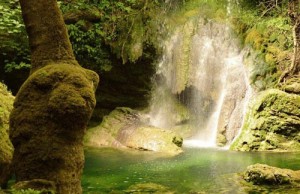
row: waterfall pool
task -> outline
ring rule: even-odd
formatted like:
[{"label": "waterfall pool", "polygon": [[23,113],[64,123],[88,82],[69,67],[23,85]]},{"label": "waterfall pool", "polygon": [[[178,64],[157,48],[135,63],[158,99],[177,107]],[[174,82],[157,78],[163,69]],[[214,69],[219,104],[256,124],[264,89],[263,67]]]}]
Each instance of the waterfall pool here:
[{"label": "waterfall pool", "polygon": [[[129,151],[122,151],[109,148],[103,148],[99,149],[86,149],[85,154],[86,158],[84,172],[82,178],[83,193],[97,194],[114,193],[188,193],[192,194],[205,193],[209,194],[214,193],[242,194],[243,193],[299,193],[299,188],[293,188],[289,186],[255,187],[246,184],[242,184],[239,177],[236,173],[245,171],[247,166],[257,163],[262,163],[278,167],[299,170],[300,158],[300,153],[296,153],[238,152],[214,149],[189,148],[185,148],[183,153],[179,155],[171,157],[167,157],[153,152]],[[169,188],[169,191],[163,190],[160,192],[155,192],[145,186],[145,190],[141,189],[130,189],[137,184],[151,185],[156,184]]]}]

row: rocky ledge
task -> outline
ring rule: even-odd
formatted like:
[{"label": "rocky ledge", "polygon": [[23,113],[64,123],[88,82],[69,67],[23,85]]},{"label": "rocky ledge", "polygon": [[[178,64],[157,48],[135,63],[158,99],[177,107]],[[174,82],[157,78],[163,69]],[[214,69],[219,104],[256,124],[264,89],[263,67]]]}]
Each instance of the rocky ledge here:
[{"label": "rocky ledge", "polygon": [[159,128],[147,125],[147,121],[145,119],[142,114],[137,111],[127,108],[121,107],[123,108],[117,108],[104,118],[101,124],[93,128],[89,129],[85,138],[85,145],[92,147],[105,147],[128,148],[135,149],[145,151],[150,151],[161,152],[171,154],[177,154],[182,152],[181,146],[183,141],[182,137],[175,133],[169,130]]},{"label": "rocky ledge", "polygon": [[275,89],[270,89],[260,93],[255,100],[251,102],[243,124],[242,131],[240,135],[231,146],[231,150],[246,151],[275,151],[279,152],[286,151],[300,151],[300,96],[296,94],[291,94]]}]

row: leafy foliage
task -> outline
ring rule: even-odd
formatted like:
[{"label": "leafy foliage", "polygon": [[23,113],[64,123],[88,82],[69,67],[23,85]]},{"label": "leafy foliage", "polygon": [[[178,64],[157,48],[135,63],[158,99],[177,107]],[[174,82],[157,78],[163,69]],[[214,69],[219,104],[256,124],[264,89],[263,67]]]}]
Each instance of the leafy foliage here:
[{"label": "leafy foliage", "polygon": [[245,0],[241,2],[241,8],[235,14],[233,20],[233,25],[236,31],[240,36],[243,44],[246,46],[250,46],[254,51],[249,53],[249,57],[254,61],[250,78],[253,85],[259,90],[275,87],[281,74],[289,65],[291,61],[291,55],[293,47],[292,28],[291,22],[287,14],[288,10],[287,1],[282,1],[276,4],[277,1],[270,0],[262,1],[251,1]]},{"label": "leafy foliage", "polygon": [[24,25],[21,18],[21,11],[17,0],[4,0],[0,2],[0,42],[1,40],[0,49],[0,59],[5,65],[6,71],[10,71],[14,69],[25,68],[30,67],[29,63],[30,63],[29,51],[27,38]]},{"label": "leafy foliage", "polygon": [[[91,61],[96,61],[96,63],[100,63],[101,69],[106,69],[110,66],[108,57],[110,51],[117,55],[117,57],[122,58],[124,64],[128,61],[134,62],[144,54],[145,47],[150,45],[158,47],[158,41],[153,37],[158,37],[158,33],[160,33],[159,22],[162,21],[157,12],[162,11],[159,1],[126,0],[122,1],[115,0],[111,1],[107,0],[89,0],[80,0],[73,3],[61,3],[61,8],[65,14],[79,9],[85,11],[89,11],[97,9],[101,14],[100,21],[92,24],[88,20],[80,21],[74,24],[69,25],[68,29],[69,29],[70,38],[73,44],[75,52],[78,58],[89,57]],[[107,48],[108,45],[110,49]]]}]

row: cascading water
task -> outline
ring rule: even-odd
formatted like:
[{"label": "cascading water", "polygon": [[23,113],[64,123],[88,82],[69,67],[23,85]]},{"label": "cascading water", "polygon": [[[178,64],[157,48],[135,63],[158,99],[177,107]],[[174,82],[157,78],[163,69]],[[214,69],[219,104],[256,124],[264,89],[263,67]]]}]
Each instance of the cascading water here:
[{"label": "cascading water", "polygon": [[202,18],[191,20],[176,31],[169,41],[165,42],[165,53],[157,69],[157,73],[154,81],[156,85],[152,95],[152,100],[150,110],[150,124],[154,126],[177,131],[185,138],[184,145],[188,146],[207,147],[214,147],[217,143],[224,145],[230,143],[237,134],[242,122],[243,116],[243,109],[246,103],[245,96],[248,86],[243,65],[243,55],[238,46],[237,41],[226,24],[207,20]]}]

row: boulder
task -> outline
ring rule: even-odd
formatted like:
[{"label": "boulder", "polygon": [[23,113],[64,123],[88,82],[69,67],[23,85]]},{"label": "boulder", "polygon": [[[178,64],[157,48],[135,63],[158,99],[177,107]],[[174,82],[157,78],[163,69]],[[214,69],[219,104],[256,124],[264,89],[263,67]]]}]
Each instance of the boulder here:
[{"label": "boulder", "polygon": [[248,166],[246,171],[245,171],[243,175],[243,179],[256,185],[274,185],[291,184],[300,186],[300,171],[295,171],[288,169],[283,169],[266,165],[264,164],[257,164],[249,166]]},{"label": "boulder", "polygon": [[118,137],[118,139],[121,143],[127,147],[136,149],[140,150],[151,151],[171,153],[175,153],[181,152],[181,148],[183,140],[182,138],[171,131],[158,128],[150,126],[143,126],[133,129],[122,130]]},{"label": "boulder", "polygon": [[8,179],[10,175],[10,164],[12,159],[13,153],[13,147],[9,139],[8,131],[9,127],[9,115],[12,109],[13,105],[14,98],[10,92],[8,92],[6,87],[4,84],[0,83],[0,185],[1,187],[5,187]]},{"label": "boulder", "polygon": [[182,137],[171,131],[151,126],[149,126],[147,120],[145,120],[144,116],[137,111],[130,109],[131,108],[120,107],[111,112],[108,116],[105,116],[102,122],[99,126],[89,129],[87,134],[85,138],[85,145],[93,147],[108,147],[125,148],[129,148],[146,151],[164,152],[165,153],[176,154],[182,152],[181,148],[183,140]]},{"label": "boulder", "polygon": [[248,151],[300,151],[300,96],[295,94],[291,94],[275,89],[270,89],[260,93],[255,100],[251,102],[243,124],[242,131],[238,138],[233,143],[231,146],[231,150]]}]

